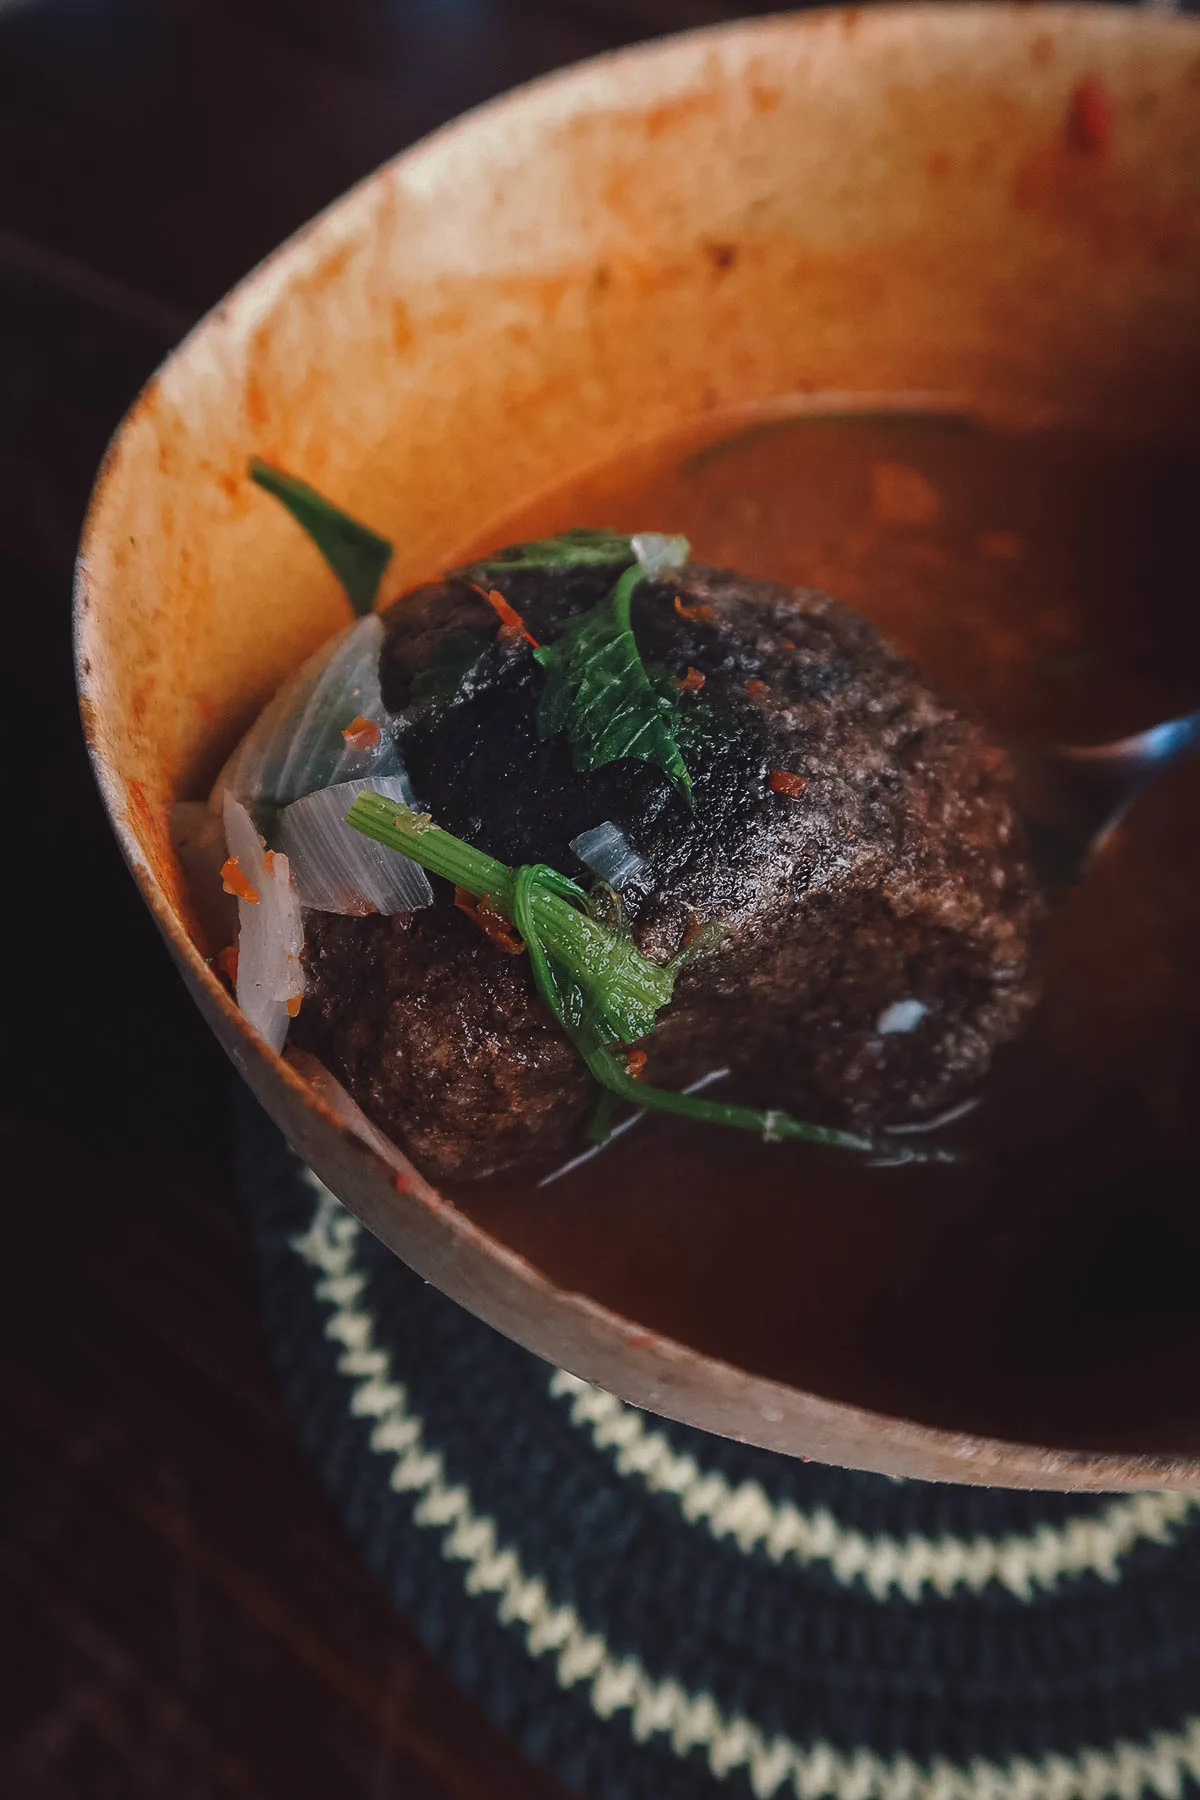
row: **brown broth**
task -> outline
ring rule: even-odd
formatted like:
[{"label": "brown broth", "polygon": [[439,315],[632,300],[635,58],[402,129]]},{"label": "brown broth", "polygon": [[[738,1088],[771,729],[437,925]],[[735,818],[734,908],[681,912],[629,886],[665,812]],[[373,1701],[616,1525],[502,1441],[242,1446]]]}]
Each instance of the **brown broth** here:
[{"label": "brown broth", "polygon": [[[585,1166],[546,1189],[510,1179],[456,1189],[457,1204],[561,1283],[710,1353],[824,1394],[951,1426],[1095,1448],[1192,1443],[1200,1343],[1200,763],[1173,772],[1145,798],[1048,925],[1045,952],[1046,997],[1024,1037],[1002,1054],[975,1113],[942,1135],[965,1155],[956,1168],[871,1169],[849,1156],[760,1143],[739,1133],[650,1118]],[[1000,734],[1086,742],[1116,737],[1200,702],[1200,443],[1129,442],[1066,427],[1011,434],[959,417],[810,417],[658,446],[544,498],[488,535],[495,544],[579,524],[686,532],[699,559],[826,590],[870,616],[942,689],[974,706]]]}]

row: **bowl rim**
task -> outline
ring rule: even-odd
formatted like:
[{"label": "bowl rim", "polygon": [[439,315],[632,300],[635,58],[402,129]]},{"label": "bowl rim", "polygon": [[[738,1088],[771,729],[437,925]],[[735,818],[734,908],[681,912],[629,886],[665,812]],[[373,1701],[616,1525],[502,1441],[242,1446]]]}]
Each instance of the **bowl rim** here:
[{"label": "bowl rim", "polygon": [[[105,703],[95,671],[105,593],[92,568],[94,552],[104,543],[110,494],[118,479],[129,430],[167,370],[204,352],[205,345],[249,320],[275,291],[286,291],[302,255],[333,252],[351,231],[356,213],[397,169],[418,175],[476,135],[517,122],[535,131],[587,104],[590,91],[623,67],[668,68],[716,43],[742,42],[760,51],[797,32],[820,32],[836,21],[862,41],[887,36],[901,20],[945,33],[1013,30],[1016,24],[1078,29],[1118,38],[1171,30],[1200,46],[1200,20],[1108,3],[994,6],[986,0],[918,0],[913,4],[827,8],[705,25],[605,52],[529,80],[462,113],[405,148],[353,184],[271,251],[192,326],[151,375],[117,426],[102,457],[87,508],[75,565],[73,623],[75,676],[89,760],[113,833],[149,910],[199,1004],[244,1076],[268,1072],[306,1114],[314,1115],[370,1177],[395,1192],[395,1169],[359,1138],[290,1064],[260,1040],[202,955],[155,873],[132,822],[128,790],[97,729]],[[1115,1491],[1162,1487],[1200,1489],[1200,1454],[1073,1450],[943,1427],[837,1400],[758,1374],[644,1326],[587,1295],[565,1289],[465,1214],[416,1173],[402,1195],[435,1214],[457,1257],[488,1267],[534,1299],[561,1327],[582,1326],[582,1339],[618,1350],[617,1362],[629,1373],[620,1397],[663,1416],[721,1431],[692,1407],[677,1412],[661,1381],[675,1371],[723,1396],[755,1429],[737,1437],[770,1449],[827,1460],[890,1474],[1013,1487]],[[460,1288],[452,1296],[551,1362],[545,1331],[521,1337]],[[408,1239],[383,1217],[358,1214],[364,1223],[407,1260]]]}]

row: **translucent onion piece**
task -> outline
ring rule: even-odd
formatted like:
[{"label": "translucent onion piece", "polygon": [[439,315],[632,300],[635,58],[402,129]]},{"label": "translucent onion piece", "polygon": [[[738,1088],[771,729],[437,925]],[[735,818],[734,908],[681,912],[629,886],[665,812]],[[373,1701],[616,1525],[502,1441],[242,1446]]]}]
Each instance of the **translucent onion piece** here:
[{"label": "translucent onion piece", "polygon": [[638,533],[630,539],[632,551],[647,578],[654,579],[679,568],[688,560],[690,545],[686,537],[679,535],[666,535],[658,533]]},{"label": "translucent onion piece", "polygon": [[338,783],[293,802],[280,814],[275,839],[289,860],[299,899],[304,906],[331,913],[359,915],[372,911],[385,914],[418,909],[433,903],[433,892],[424,870],[411,860],[371,840],[345,823],[345,815],[356,795],[368,789],[400,804],[408,804],[407,784],[402,776],[385,776]]},{"label": "translucent onion piece", "polygon": [[928,1005],[914,998],[907,998],[893,1003],[883,1010],[876,1021],[876,1032],[880,1035],[907,1034],[915,1030],[929,1011]]},{"label": "translucent onion piece", "polygon": [[[257,814],[262,824],[273,812],[319,789],[361,777],[398,777],[403,774],[381,698],[378,668],[384,633],[381,619],[375,614],[354,623],[323,646],[287,681],[265,708],[226,764],[214,788],[212,804],[216,810],[226,789]],[[342,734],[358,716],[380,727],[378,743],[360,749],[348,744]]]},{"label": "translucent onion piece", "polygon": [[572,849],[593,872],[615,889],[619,889],[637,876],[645,867],[644,859],[633,850],[621,829],[609,820],[599,826],[581,834],[570,841]]},{"label": "translucent onion piece", "polygon": [[257,902],[238,898],[239,929],[236,993],[239,1006],[252,1026],[275,1051],[282,1049],[289,1025],[288,1000],[294,1001],[304,992],[302,913],[285,855],[276,853],[268,860],[250,814],[231,792],[225,792],[222,807],[228,852],[237,859],[239,871],[258,896]]}]

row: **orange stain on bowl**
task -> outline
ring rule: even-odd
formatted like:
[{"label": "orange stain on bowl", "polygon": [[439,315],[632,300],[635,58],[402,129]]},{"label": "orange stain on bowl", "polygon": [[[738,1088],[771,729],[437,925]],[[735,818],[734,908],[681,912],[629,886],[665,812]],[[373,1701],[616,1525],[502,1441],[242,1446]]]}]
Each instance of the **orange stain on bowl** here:
[{"label": "orange stain on bowl", "polygon": [[778,109],[783,99],[783,90],[779,87],[755,81],[750,88],[752,106],[757,114],[763,115],[770,114]]},{"label": "orange stain on bowl", "polygon": [[439,332],[450,333],[461,332],[467,324],[469,315],[465,305],[457,304],[445,307],[430,322],[432,329]]},{"label": "orange stain on bowl", "polygon": [[1085,77],[1074,88],[1068,106],[1065,128],[1067,143],[1073,149],[1089,156],[1103,156],[1111,147],[1114,129],[1114,112],[1111,99],[1103,83],[1096,77]]},{"label": "orange stain on bowl", "polygon": [[537,278],[534,288],[544,321],[548,322],[553,319],[559,309],[564,298],[572,284],[568,277],[560,275]]},{"label": "orange stain on bowl", "polygon": [[601,189],[603,201],[613,211],[622,215],[631,211],[636,192],[637,165],[626,162],[612,164],[605,177]]},{"label": "orange stain on bowl", "polygon": [[631,262],[630,267],[635,292],[641,297],[647,297],[676,288],[687,281],[691,273],[690,267],[685,263],[664,261],[660,262]]},{"label": "orange stain on bowl", "polygon": [[391,311],[391,335],[393,347],[402,356],[411,350],[416,340],[416,332],[412,319],[410,308],[402,298],[398,298],[393,301]]},{"label": "orange stain on bowl", "polygon": [[652,140],[657,139],[680,124],[698,116],[710,115],[717,110],[716,96],[710,91],[695,91],[661,102],[646,113],[643,121],[646,134]]},{"label": "orange stain on bowl", "polygon": [[257,432],[264,428],[268,420],[269,410],[265,389],[259,376],[253,370],[247,377],[244,395],[244,405],[247,422],[251,429]]},{"label": "orange stain on bowl", "polygon": [[1018,165],[1013,178],[1012,203],[1019,211],[1042,215],[1057,232],[1070,232],[1088,245],[1095,257],[1126,264],[1147,261],[1174,268],[1200,258],[1200,210],[1193,201],[1164,200],[1149,192],[1133,172],[1123,170],[1103,148],[1090,150],[1068,143],[1064,132],[1049,144],[1033,149]]},{"label": "orange stain on bowl", "polygon": [[706,242],[702,248],[714,272],[718,275],[726,274],[735,267],[738,259],[738,247],[736,243],[728,242]]},{"label": "orange stain on bowl", "polygon": [[350,262],[353,252],[353,246],[344,244],[317,263],[308,273],[303,282],[311,291],[317,292],[331,284],[343,275]]},{"label": "orange stain on bowl", "polygon": [[132,777],[126,785],[131,823],[138,841],[157,878],[161,881],[170,857],[170,849],[164,812],[152,802],[142,781]]},{"label": "orange stain on bowl", "polygon": [[134,419],[143,420],[157,412],[160,396],[161,378],[155,374],[146,384],[134,402],[130,415],[130,424]]}]

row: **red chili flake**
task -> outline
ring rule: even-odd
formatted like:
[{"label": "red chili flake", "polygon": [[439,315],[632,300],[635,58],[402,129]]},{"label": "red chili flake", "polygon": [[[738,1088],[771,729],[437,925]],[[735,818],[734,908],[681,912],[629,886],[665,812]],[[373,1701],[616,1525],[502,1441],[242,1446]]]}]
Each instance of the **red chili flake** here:
[{"label": "red chili flake", "polygon": [[378,723],[368,719],[360,714],[354,718],[341,734],[349,747],[356,750],[367,750],[375,747],[381,740],[381,729]]},{"label": "red chili flake", "polygon": [[676,679],[676,686],[681,691],[695,692],[703,688],[706,679],[705,675],[689,665],[685,677]]},{"label": "red chili flake", "polygon": [[238,949],[236,945],[230,945],[222,949],[214,959],[214,965],[219,971],[227,976],[230,981],[236,985],[238,966]]},{"label": "red chili flake", "polygon": [[258,904],[259,894],[240,869],[237,856],[232,854],[223,864],[220,871],[224,891],[250,904]]},{"label": "red chili flake", "polygon": [[404,1172],[399,1171],[394,1174],[393,1184],[395,1191],[402,1195],[414,1192],[414,1184],[410,1176]]},{"label": "red chili flake", "polygon": [[264,852],[263,861],[264,868],[268,874],[273,876],[275,872],[275,853],[272,849]]},{"label": "red chili flake", "polygon": [[538,642],[530,632],[521,616],[509,603],[499,591],[494,589],[486,590],[480,585],[472,583],[472,587],[496,612],[503,625],[516,629],[534,649],[540,648]]},{"label": "red chili flake", "polygon": [[795,799],[803,792],[808,784],[807,779],[795,773],[778,768],[771,771],[768,778],[768,787],[773,791]]},{"label": "red chili flake", "polygon": [[781,639],[781,647],[786,651],[795,651],[797,646],[793,640],[787,639]]},{"label": "red chili flake", "polygon": [[293,995],[286,1000],[286,1010],[289,1018],[294,1019],[297,1017],[300,1011],[302,1002],[302,995]]},{"label": "red chili flake", "polygon": [[1106,88],[1097,77],[1086,77],[1078,83],[1071,96],[1067,112],[1066,133],[1068,145],[1084,154],[1097,156],[1105,154],[1111,146],[1114,124],[1113,107]]},{"label": "red chili flake", "polygon": [[755,697],[769,691],[767,683],[760,679],[756,679],[749,681],[746,685],[746,691],[748,695]]},{"label": "red chili flake", "polygon": [[478,900],[462,887],[455,886],[455,905],[481,930],[492,944],[509,954],[520,954],[525,948],[523,941],[512,930],[509,922],[501,912],[490,903],[490,897],[485,895]]},{"label": "red chili flake", "polygon": [[647,1053],[641,1049],[631,1049],[626,1056],[626,1073],[634,1080],[642,1079],[647,1061]]},{"label": "red chili flake", "polygon": [[680,617],[690,622],[706,622],[712,619],[712,607],[701,603],[687,604],[677,595],[674,600],[674,606],[677,613]]}]

